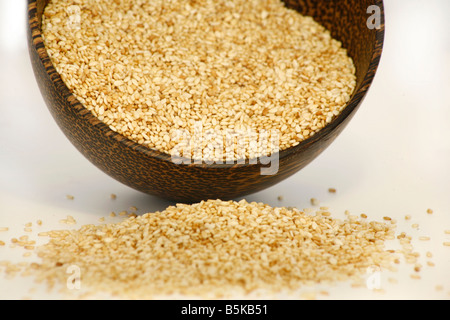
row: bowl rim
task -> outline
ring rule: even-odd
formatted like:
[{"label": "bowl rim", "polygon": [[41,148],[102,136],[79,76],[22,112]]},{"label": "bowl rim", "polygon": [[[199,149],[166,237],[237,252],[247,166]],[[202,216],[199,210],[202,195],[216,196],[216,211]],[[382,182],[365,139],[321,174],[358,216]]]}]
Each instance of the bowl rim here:
[{"label": "bowl rim", "polygon": [[[43,65],[47,74],[54,85],[56,90],[60,91],[62,95],[80,116],[94,126],[97,126],[104,135],[109,137],[131,149],[148,157],[155,158],[162,161],[166,161],[174,163],[171,155],[161,151],[144,146],[114,131],[105,123],[100,120],[79,101],[63,81],[52,62],[45,47],[38,17],[37,16],[37,0],[28,0],[27,10],[28,12],[27,31],[30,35],[29,45],[31,50],[36,51],[40,61]],[[384,42],[385,30],[385,13],[383,0],[374,0],[374,4],[380,8],[380,26],[374,30],[375,34],[374,46],[371,50],[372,54],[368,68],[358,89],[353,93],[351,98],[342,111],[329,123],[309,138],[302,140],[298,145],[278,151],[278,160],[291,156],[307,146],[315,143],[328,135],[350,116],[363,100],[367,93],[373,81],[380,62]],[[206,168],[232,168],[246,166],[263,166],[255,159],[242,159],[236,160],[232,163],[216,163],[208,164],[204,162],[199,163],[193,159],[181,158],[181,160],[186,160],[192,163],[188,163],[182,162],[177,165],[182,165],[187,167]]]}]

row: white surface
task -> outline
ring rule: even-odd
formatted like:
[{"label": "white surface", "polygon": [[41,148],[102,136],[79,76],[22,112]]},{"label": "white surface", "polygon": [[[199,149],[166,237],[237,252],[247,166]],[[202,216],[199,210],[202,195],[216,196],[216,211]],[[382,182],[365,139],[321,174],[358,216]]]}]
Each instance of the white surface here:
[{"label": "white surface", "polygon": [[[450,247],[444,247],[442,242],[450,240],[443,230],[450,230],[450,75],[450,0],[385,0],[387,26],[384,52],[379,70],[370,92],[352,122],[329,148],[304,170],[272,188],[247,197],[249,201],[255,200],[277,205],[309,207],[309,199],[313,196],[329,207],[335,217],[342,217],[345,209],[354,214],[366,213],[372,220],[381,220],[384,215],[398,220],[398,233],[404,231],[415,238],[413,242],[415,250],[421,254],[419,261],[423,266],[420,280],[410,279],[414,266],[402,264],[396,273],[381,272],[380,277],[382,290],[373,291],[368,288],[352,288],[347,284],[319,288],[329,291],[328,296],[318,294],[317,298],[362,299],[450,299]],[[23,248],[10,248],[10,239],[27,233],[23,231],[25,223],[33,222],[32,239],[40,230],[68,228],[57,221],[71,215],[78,220],[78,226],[87,223],[98,223],[98,218],[136,205],[139,213],[161,210],[171,203],[135,191],[111,179],[85,159],[68,141],[51,118],[37,87],[28,57],[25,38],[25,1],[0,0],[0,227],[10,227],[9,231],[0,233],[0,239],[7,243],[0,247],[0,260],[20,261],[34,258],[22,258]],[[17,278],[9,280],[0,275],[0,299],[42,298],[58,298],[57,293],[48,293],[28,279]],[[426,242],[417,240],[420,235],[430,236],[432,240]],[[337,193],[332,195],[326,191],[330,187],[336,187]],[[414,222],[420,225],[418,231],[410,227]],[[424,257],[427,251],[434,253],[431,259]],[[112,192],[119,197],[114,201],[109,198]],[[36,226],[37,218],[44,222],[40,228]],[[310,287],[304,290],[314,293],[318,288]],[[435,211],[432,215],[425,213],[428,207]],[[435,267],[427,267],[427,261],[435,262]],[[406,214],[413,216],[410,221],[403,220]],[[74,200],[65,199],[67,194],[74,195]],[[280,194],[285,198],[281,201],[276,200]],[[388,278],[398,279],[395,285]]]}]

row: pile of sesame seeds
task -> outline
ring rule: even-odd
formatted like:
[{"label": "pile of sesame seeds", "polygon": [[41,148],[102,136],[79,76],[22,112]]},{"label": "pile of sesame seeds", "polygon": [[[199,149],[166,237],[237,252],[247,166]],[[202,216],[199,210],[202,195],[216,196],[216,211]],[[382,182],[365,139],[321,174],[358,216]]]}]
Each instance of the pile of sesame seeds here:
[{"label": "pile of sesame seeds", "polygon": [[[14,235],[9,227],[0,226],[0,250],[7,245],[18,253],[23,250],[24,261],[18,262],[0,260],[0,273],[11,279],[19,275],[34,278],[38,284],[44,282],[51,289],[59,289],[73,298],[109,297],[124,298],[199,297],[203,298],[254,297],[280,297],[287,293],[290,298],[315,299],[318,295],[329,295],[327,290],[338,284],[349,283],[352,288],[369,288],[368,277],[375,272],[383,272],[383,277],[392,286],[402,280],[392,274],[399,269],[408,272],[402,262],[413,266],[408,277],[416,281],[422,278],[422,271],[435,267],[434,259],[435,247],[423,246],[419,251],[413,246],[432,242],[431,237],[411,224],[414,236],[404,231],[396,233],[397,219],[385,215],[380,222],[370,221],[365,213],[355,215],[346,210],[344,219],[334,218],[328,207],[318,204],[302,210],[292,207],[275,207],[255,202],[210,200],[191,205],[179,204],[158,212],[138,214],[135,205],[99,219],[100,225],[89,224],[80,226],[72,215],[58,221],[68,229],[46,229],[42,220],[24,223],[24,235]],[[446,242],[450,230],[444,230],[443,247],[450,247],[450,243]],[[409,214],[403,218],[407,224],[416,219]],[[82,290],[74,290],[72,280],[81,284]],[[435,285],[436,291],[443,291],[446,285],[439,283]],[[385,293],[383,287],[370,287],[374,292]],[[73,278],[72,271],[78,271],[78,278]],[[9,242],[4,238],[8,233],[12,237]],[[40,239],[34,239],[34,231]],[[393,240],[397,240],[397,248]]]},{"label": "pile of sesame seeds", "polygon": [[[42,26],[44,42],[52,62],[68,87],[85,107],[113,130],[138,143],[170,154],[179,142],[174,137],[181,131],[194,134],[196,124],[201,123],[203,130],[221,133],[224,137],[231,132],[247,132],[276,131],[279,139],[278,149],[282,150],[296,145],[325,127],[343,110],[355,88],[355,66],[340,42],[331,37],[329,31],[312,19],[284,6],[280,0],[179,0],[175,1],[159,0],[150,1],[142,0],[81,0],[59,1],[50,0],[45,9]],[[224,150],[225,157],[240,159],[242,151]],[[249,147],[244,154],[247,158],[265,151]],[[209,141],[203,141],[200,148],[206,148]]]},{"label": "pile of sesame seeds", "polygon": [[245,294],[257,291],[272,293],[297,290],[303,285],[360,279],[367,269],[374,265],[389,269],[395,258],[393,252],[385,249],[384,242],[388,239],[394,239],[394,227],[391,223],[368,221],[352,216],[345,220],[333,219],[324,206],[313,214],[292,208],[274,207],[262,203],[239,201],[210,200],[190,205],[180,204],[169,207],[163,211],[130,216],[121,222],[98,225],[85,225],[78,229],[50,231],[46,233],[50,238],[49,242],[36,248],[40,263],[32,263],[26,272],[51,285],[65,283],[68,277],[67,268],[74,265],[81,270],[82,285],[93,293],[105,292],[124,298],[150,298],[156,295],[182,294],[187,296],[222,297],[239,292]]}]

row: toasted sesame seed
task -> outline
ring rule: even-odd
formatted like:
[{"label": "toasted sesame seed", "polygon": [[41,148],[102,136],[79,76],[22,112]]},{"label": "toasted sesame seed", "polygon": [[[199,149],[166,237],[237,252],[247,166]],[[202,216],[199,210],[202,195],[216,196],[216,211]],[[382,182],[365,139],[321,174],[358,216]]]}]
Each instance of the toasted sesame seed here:
[{"label": "toasted sesame seed", "polygon": [[411,219],[411,215],[406,215],[405,218],[405,220],[410,220]]},{"label": "toasted sesame seed", "polygon": [[9,228],[7,227],[0,227],[0,232],[5,232],[9,230]]},{"label": "toasted sesame seed", "polygon": [[71,225],[76,224],[76,220],[72,217],[74,216],[67,215],[66,219],[62,219],[58,222],[65,224],[69,224]]},{"label": "toasted sesame seed", "polygon": [[427,208],[427,214],[433,214],[433,210],[429,208],[428,210]]},{"label": "toasted sesame seed", "polygon": [[117,195],[115,194],[111,194],[110,197],[111,199],[115,200],[117,197]]},{"label": "toasted sesame seed", "polygon": [[398,280],[394,278],[390,277],[389,276],[388,281],[389,283],[393,284],[397,284],[398,282]]},{"label": "toasted sesame seed", "polygon": [[337,190],[334,188],[329,188],[328,191],[330,193],[336,193]]},{"label": "toasted sesame seed", "polygon": [[444,242],[443,245],[445,246],[449,246],[450,248],[450,242]]},{"label": "toasted sesame seed", "polygon": [[66,195],[66,198],[70,200],[73,200],[74,198],[74,196],[70,195]]},{"label": "toasted sesame seed", "polygon": [[311,205],[315,206],[319,205],[320,202],[315,198],[311,198],[310,201]]}]

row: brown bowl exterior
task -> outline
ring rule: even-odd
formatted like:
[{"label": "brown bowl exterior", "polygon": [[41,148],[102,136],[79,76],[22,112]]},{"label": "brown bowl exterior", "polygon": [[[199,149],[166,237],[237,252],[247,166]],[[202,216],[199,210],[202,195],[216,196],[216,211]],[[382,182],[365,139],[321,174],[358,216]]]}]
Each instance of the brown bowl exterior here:
[{"label": "brown bowl exterior", "polygon": [[[341,41],[354,61],[357,72],[357,87],[348,105],[339,116],[319,132],[294,147],[280,152],[278,173],[271,175],[261,175],[261,168],[266,166],[259,162],[255,164],[175,164],[169,155],[142,146],[113,131],[82,106],[63,82],[53,65],[44,46],[41,31],[41,19],[47,0],[28,0],[28,40],[30,57],[37,82],[49,110],[60,128],[75,147],[90,161],[107,174],[124,184],[139,191],[174,201],[190,203],[208,199],[235,199],[268,188],[302,169],[327,148],[346,126],[362,102],[374,78],[381,56],[384,37],[384,9],[383,0],[286,0],[286,5],[302,13],[313,17],[331,31],[333,37]],[[368,28],[366,22],[370,15],[367,10],[370,5],[376,5],[381,11],[379,28]]]}]

